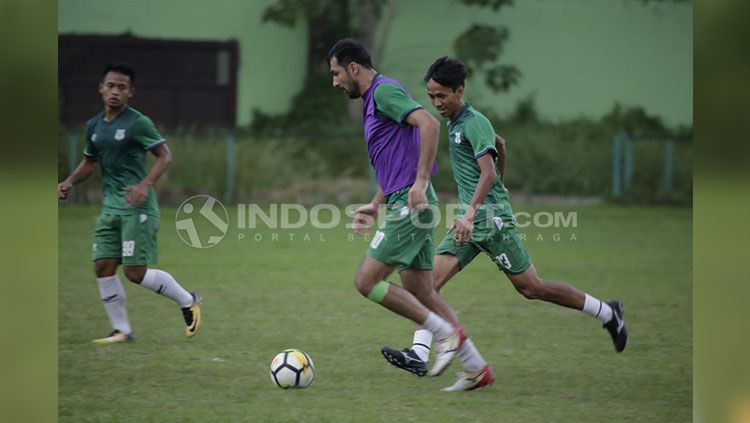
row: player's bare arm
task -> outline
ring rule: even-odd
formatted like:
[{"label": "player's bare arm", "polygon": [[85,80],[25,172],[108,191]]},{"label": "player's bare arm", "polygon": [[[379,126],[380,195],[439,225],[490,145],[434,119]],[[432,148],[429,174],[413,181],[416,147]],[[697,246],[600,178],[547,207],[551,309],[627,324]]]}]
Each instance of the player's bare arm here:
[{"label": "player's bare arm", "polygon": [[71,175],[63,181],[58,184],[58,199],[64,200],[67,199],[68,193],[72,187],[85,180],[93,174],[96,170],[97,158],[92,156],[85,156]]},{"label": "player's bare arm", "polygon": [[124,200],[133,207],[139,207],[148,199],[149,189],[162,175],[166,170],[171,160],[171,152],[166,144],[162,144],[150,150],[158,158],[151,168],[148,174],[142,181],[137,184],[124,187],[128,193]]},{"label": "player's bare arm", "polygon": [[436,157],[440,126],[437,120],[429,113],[423,109],[418,109],[409,114],[406,120],[408,124],[418,128],[420,133],[420,154],[415,182],[411,188],[408,195],[408,205],[410,209],[417,209],[418,211],[426,207],[427,203],[426,191],[431,171]]},{"label": "player's bare arm", "polygon": [[385,199],[382,189],[379,186],[378,190],[373,199],[370,203],[362,205],[355,210],[355,215],[353,221],[353,225],[352,229],[355,234],[365,234],[369,233],[379,212],[380,208],[384,203]]},{"label": "player's bare arm", "polygon": [[471,239],[476,211],[483,203],[493,184],[497,176],[491,153],[487,153],[477,158],[481,173],[474,193],[465,213],[461,218],[455,221],[453,225],[456,231],[454,237],[454,242],[467,242]]},{"label": "player's bare arm", "polygon": [[495,147],[497,151],[498,155],[497,164],[497,168],[500,174],[501,181],[504,179],[506,166],[506,149],[505,151],[506,140],[498,134],[495,134]]}]

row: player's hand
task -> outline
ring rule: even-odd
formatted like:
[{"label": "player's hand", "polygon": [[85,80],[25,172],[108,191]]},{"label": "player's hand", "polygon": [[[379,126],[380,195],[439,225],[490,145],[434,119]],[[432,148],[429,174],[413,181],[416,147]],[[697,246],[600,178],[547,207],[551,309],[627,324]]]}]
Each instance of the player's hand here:
[{"label": "player's hand", "polygon": [[68,194],[70,190],[73,186],[74,185],[67,180],[64,180],[58,184],[58,199],[63,200],[67,199]]},{"label": "player's hand", "polygon": [[413,210],[420,212],[424,210],[427,206],[427,201],[426,190],[427,188],[426,183],[415,182],[410,189],[408,193],[408,201],[407,205],[410,211]]},{"label": "player's hand", "polygon": [[149,191],[148,185],[139,183],[140,184],[130,185],[124,188],[127,193],[125,198],[125,202],[133,207],[138,207],[142,206],[148,197]]},{"label": "player's hand", "polygon": [[375,216],[378,214],[378,208],[375,204],[371,203],[367,204],[365,204],[359,207],[355,210],[355,214],[362,214],[366,215]]},{"label": "player's hand", "polygon": [[378,212],[378,207],[371,203],[360,206],[360,207],[355,210],[355,214],[352,225],[352,231],[356,234],[362,235],[369,233],[373,225]]},{"label": "player's hand", "polygon": [[455,229],[455,233],[453,237],[453,246],[455,247],[457,242],[460,243],[465,243],[470,241],[472,237],[473,231],[473,218],[469,218],[465,216],[454,221],[449,230],[449,232]]}]

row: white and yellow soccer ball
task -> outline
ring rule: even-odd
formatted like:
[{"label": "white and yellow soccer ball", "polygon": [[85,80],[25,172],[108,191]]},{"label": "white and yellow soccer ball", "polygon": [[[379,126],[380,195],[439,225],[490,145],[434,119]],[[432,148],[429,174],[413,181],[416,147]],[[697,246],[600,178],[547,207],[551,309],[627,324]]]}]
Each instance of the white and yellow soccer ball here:
[{"label": "white and yellow soccer ball", "polygon": [[303,351],[296,349],[287,349],[276,355],[271,363],[269,372],[272,382],[277,386],[284,389],[291,388],[305,388],[311,385],[314,378],[314,365],[310,357]]}]

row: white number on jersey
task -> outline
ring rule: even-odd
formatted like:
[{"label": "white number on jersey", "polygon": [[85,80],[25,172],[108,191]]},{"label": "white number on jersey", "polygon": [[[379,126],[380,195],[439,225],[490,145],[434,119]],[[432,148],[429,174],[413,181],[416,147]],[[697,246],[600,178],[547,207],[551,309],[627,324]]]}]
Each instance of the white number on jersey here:
[{"label": "white number on jersey", "polygon": [[380,244],[386,235],[381,231],[377,231],[372,241],[371,242],[370,247],[373,249],[377,249]]},{"label": "white number on jersey", "polygon": [[133,256],[135,244],[133,240],[129,240],[131,241],[124,241],[122,244],[122,256],[124,257],[128,257]]},{"label": "white number on jersey", "polygon": [[507,269],[511,269],[512,265],[506,253],[503,253],[496,257],[497,261]]}]

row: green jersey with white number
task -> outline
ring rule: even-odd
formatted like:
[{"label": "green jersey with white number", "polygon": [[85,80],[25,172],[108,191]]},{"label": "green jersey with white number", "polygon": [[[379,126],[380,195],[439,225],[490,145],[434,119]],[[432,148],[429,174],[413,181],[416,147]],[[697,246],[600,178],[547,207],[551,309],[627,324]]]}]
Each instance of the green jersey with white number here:
[{"label": "green jersey with white number", "polygon": [[[475,192],[481,172],[477,159],[486,154],[492,154],[493,161],[497,161],[498,153],[495,146],[495,132],[489,120],[470,105],[466,103],[455,120],[448,121],[451,166],[454,178],[458,187],[458,195],[461,215],[463,215]],[[504,225],[515,226],[513,215],[508,196],[498,175],[480,208],[475,215],[475,222],[494,217],[502,217]]]},{"label": "green jersey with white number", "polygon": [[166,142],[147,116],[128,106],[111,121],[105,121],[103,112],[86,122],[86,146],[84,150],[85,155],[98,158],[102,174],[103,204],[104,212],[123,215],[146,214],[158,217],[159,213],[153,187],[150,188],[148,198],[141,207],[135,208],[125,202],[126,187],[140,182],[147,176],[146,153],[155,147]]}]

